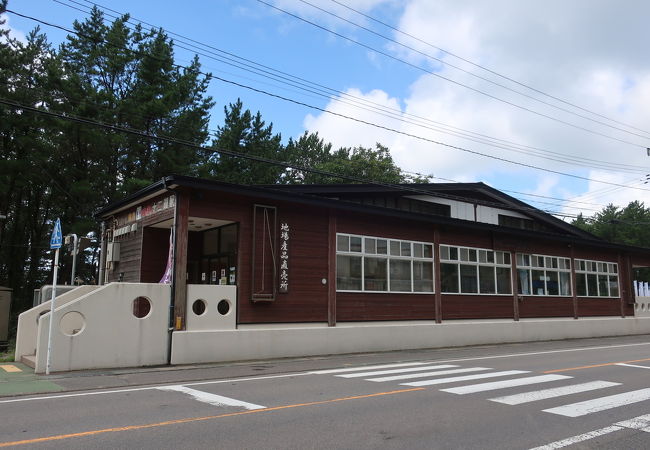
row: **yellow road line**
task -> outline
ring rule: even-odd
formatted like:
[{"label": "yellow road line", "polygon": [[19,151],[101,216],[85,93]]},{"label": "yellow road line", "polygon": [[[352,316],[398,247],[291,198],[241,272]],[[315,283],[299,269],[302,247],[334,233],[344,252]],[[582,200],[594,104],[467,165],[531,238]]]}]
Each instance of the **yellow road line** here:
[{"label": "yellow road line", "polygon": [[10,373],[18,372],[22,372],[22,370],[16,366],[14,365],[0,365],[0,368]]},{"label": "yellow road line", "polygon": [[606,363],[593,365],[575,367],[571,368],[557,369],[545,371],[546,374],[551,373],[570,371],[587,369],[594,368],[609,366],[620,364],[625,364],[629,363],[646,361],[650,361],[650,357],[645,359],[623,361]]},{"label": "yellow road line", "polygon": [[237,416],[269,412],[300,407],[312,406],[345,401],[361,399],[419,391],[426,389],[424,388],[411,388],[407,389],[384,392],[319,401],[281,406],[216,415],[172,420],[148,424],[109,428],[66,434],[23,440],[0,443],[0,447],[5,447],[68,439],[79,437],[92,436],[106,433],[130,431],[182,424],[216,419]]}]

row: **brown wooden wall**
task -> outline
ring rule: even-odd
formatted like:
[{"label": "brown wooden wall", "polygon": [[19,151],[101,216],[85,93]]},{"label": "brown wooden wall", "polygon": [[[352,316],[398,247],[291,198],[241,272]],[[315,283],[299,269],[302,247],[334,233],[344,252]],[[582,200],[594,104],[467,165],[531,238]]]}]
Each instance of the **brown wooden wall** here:
[{"label": "brown wooden wall", "polygon": [[448,295],[442,294],[442,316],[443,320],[450,319],[491,319],[514,318],[513,300],[511,296],[468,295]]},{"label": "brown wooden wall", "polygon": [[[242,196],[208,193],[203,193],[202,198],[192,197],[190,205],[190,215],[239,222],[238,280],[238,322],[244,324],[250,323],[307,322],[327,322],[327,284],[322,284],[321,280],[328,277],[328,212],[320,209],[279,202],[257,201],[251,198]],[[289,292],[284,294],[277,294],[274,301],[264,302],[251,302],[252,215],[255,203],[277,207],[278,221],[288,223],[290,227],[289,254]]]},{"label": "brown wooden wall", "polygon": [[[257,323],[328,322],[328,289],[336,283],[335,272],[328,272],[330,244],[336,242],[329,234],[330,212],[320,208],[279,201],[259,200],[241,195],[203,191],[190,193],[190,216],[231,221],[239,224],[239,239],[237,269],[238,307],[238,323],[245,324]],[[567,244],[539,240],[523,239],[489,231],[463,230],[452,227],[385,217],[380,218],[361,213],[335,210],[333,216],[333,233],[345,233],[428,242],[434,242],[434,232],[439,232],[439,243],[444,244],[570,257],[572,250]],[[290,226],[289,255],[289,289],[287,293],[277,293],[274,301],[251,301],[252,225],[254,203],[277,207],[277,226],[284,221]],[[515,296],[453,295],[441,294],[440,317],[444,320],[467,319],[515,319],[517,310],[520,318],[573,317],[574,307],[572,297],[545,297],[525,296],[520,302]],[[330,308],[336,321],[435,320],[435,294],[341,293],[332,294]],[[120,272],[124,272],[124,281],[142,281],[157,282],[164,269],[167,253],[168,229],[150,229],[145,226],[173,217],[173,210],[166,210],[138,221],[138,232],[118,239],[122,244],[120,262],[109,274],[109,279],[115,282]],[[577,298],[578,317],[633,315],[633,297],[630,284],[629,258],[614,251],[576,246],[573,250],[573,258],[618,262],[622,299]],[[190,232],[189,252],[197,258],[201,245]],[[637,257],[633,263],[647,260]]]}]

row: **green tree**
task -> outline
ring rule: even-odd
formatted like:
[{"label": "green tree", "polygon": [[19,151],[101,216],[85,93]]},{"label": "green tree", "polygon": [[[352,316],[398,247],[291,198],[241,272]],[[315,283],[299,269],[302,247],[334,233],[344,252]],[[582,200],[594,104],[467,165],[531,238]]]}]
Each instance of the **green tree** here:
[{"label": "green tree", "polygon": [[201,172],[202,175],[222,181],[241,184],[272,184],[278,182],[285,169],[284,167],[234,156],[218,152],[221,150],[269,160],[282,161],[284,153],[280,134],[273,134],[273,124],[266,125],[259,111],[255,114],[244,108],[243,104],[240,99],[224,108],[225,118],[224,125],[219,127],[212,145],[214,151],[209,163],[205,165]]}]

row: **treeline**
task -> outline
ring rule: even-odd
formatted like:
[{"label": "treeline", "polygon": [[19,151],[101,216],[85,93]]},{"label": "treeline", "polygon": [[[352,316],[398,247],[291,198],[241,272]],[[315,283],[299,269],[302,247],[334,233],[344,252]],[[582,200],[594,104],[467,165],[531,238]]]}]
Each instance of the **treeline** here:
[{"label": "treeline", "polygon": [[[98,226],[93,216],[94,211],[169,174],[191,175],[238,183],[325,183],[342,181],[326,174],[331,173],[392,183],[418,181],[404,174],[395,164],[387,148],[377,144],[376,148],[335,148],[316,134],[307,133],[284,144],[280,135],[258,113],[254,114],[237,101],[225,107],[225,121],[212,135],[208,128],[210,113],[216,102],[206,93],[211,76],[203,73],[197,57],[186,67],[175,64],[173,43],[163,30],[149,30],[130,24],[128,15],[109,23],[96,8],[85,21],[73,23],[74,32],[56,49],[37,27],[24,42],[12,39],[6,27],[0,23],[0,212],[6,219],[0,219],[0,285],[11,287],[14,293],[13,316],[31,306],[33,289],[51,281],[51,257],[48,242],[53,220],[60,216],[64,233],[97,236]],[[78,263],[78,274],[87,282],[95,276],[96,251]],[[63,254],[60,281],[70,280],[71,257]],[[269,164],[233,156],[235,152],[267,160],[286,161],[290,166]],[[325,173],[305,171],[290,167],[312,167]],[[5,11],[7,0],[0,0],[0,13]]]}]

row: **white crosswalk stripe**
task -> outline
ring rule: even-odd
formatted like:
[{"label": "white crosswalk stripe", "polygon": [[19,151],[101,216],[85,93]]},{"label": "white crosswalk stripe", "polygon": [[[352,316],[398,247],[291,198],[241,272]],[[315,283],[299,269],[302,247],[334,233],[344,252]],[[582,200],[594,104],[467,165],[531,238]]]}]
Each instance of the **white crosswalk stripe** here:
[{"label": "white crosswalk stripe", "polygon": [[367,379],[367,381],[380,382],[393,381],[417,378],[429,377],[462,373],[475,372],[480,371],[491,370],[490,368],[476,367],[468,368],[447,370],[435,371],[431,372],[413,373],[406,374],[386,377],[372,378]]},{"label": "white crosswalk stripe", "polygon": [[540,376],[527,377],[508,380],[469,385],[459,387],[443,389],[440,391],[462,395],[473,393],[489,391],[508,388],[556,381],[573,377],[562,375],[542,375]]},{"label": "white crosswalk stripe", "polygon": [[409,372],[413,372],[436,369],[441,369],[454,368],[459,367],[456,365],[433,365],[429,366],[421,366],[408,368],[394,369],[385,370],[379,371],[375,371],[355,373],[340,374],[335,376],[345,378],[358,378],[362,377],[383,375],[401,373]]},{"label": "white crosswalk stripe", "polygon": [[615,408],[643,401],[650,399],[650,388],[642,389],[580,402],[543,410],[543,411],[569,417],[578,417],[593,413]]},{"label": "white crosswalk stripe", "polygon": [[508,370],[510,371],[492,372],[488,373],[446,378],[427,380],[405,383],[401,383],[401,385],[411,386],[416,387],[433,385],[451,383],[481,379],[514,375],[517,375],[531,372],[527,371],[517,370]]},{"label": "white crosswalk stripe", "polygon": [[516,394],[490,399],[491,401],[509,405],[516,405],[574,394],[620,385],[619,383],[604,381],[594,381],[585,383],[559,387]]},{"label": "white crosswalk stripe", "polygon": [[312,371],[308,373],[315,374],[331,374],[351,372],[362,370],[368,370],[383,369],[401,367],[419,366],[428,365],[432,362],[412,362],[410,363],[405,363],[387,364],[370,366],[350,367],[335,369],[328,369],[326,370]]}]

